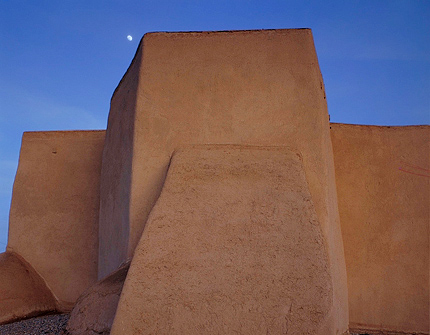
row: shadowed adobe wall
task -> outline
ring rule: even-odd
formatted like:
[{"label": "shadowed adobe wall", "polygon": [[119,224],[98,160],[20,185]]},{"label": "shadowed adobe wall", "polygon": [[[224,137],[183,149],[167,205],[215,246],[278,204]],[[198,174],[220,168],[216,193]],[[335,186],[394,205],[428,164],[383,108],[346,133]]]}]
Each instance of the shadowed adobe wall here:
[{"label": "shadowed adobe wall", "polygon": [[17,320],[57,310],[56,300],[46,285],[44,281],[24,259],[18,255],[12,252],[0,253],[0,324],[11,322]]},{"label": "shadowed adobe wall", "polygon": [[340,214],[348,278],[350,322],[351,329],[361,330],[390,330],[399,332],[429,334],[429,264],[430,152],[429,148],[430,126],[385,127],[338,124],[331,124],[331,128]]},{"label": "shadowed adobe wall", "polygon": [[[113,244],[127,249],[127,257],[131,258],[142,233],[148,215],[160,193],[171,156],[175,149],[184,144],[231,144],[287,146],[303,155],[304,168],[318,218],[328,247],[329,261],[333,284],[333,300],[335,304],[331,315],[339,322],[338,329],[347,329],[347,291],[343,249],[338,215],[332,151],[324,88],[310,29],[187,33],[154,33],[145,35],[134,61],[115,94],[113,101],[121,101],[128,92],[127,85],[135,85],[138,76],[135,110],[132,102],[125,108],[112,105],[107,137],[111,136],[110,129],[135,122],[132,136],[133,150],[122,155],[132,155],[131,177],[122,175],[120,184],[101,194],[101,211],[113,211],[109,218],[100,217],[100,252],[106,249],[113,236],[121,236]],[[113,169],[127,171],[130,158],[103,162],[102,180],[107,182],[118,175]],[[100,254],[99,276],[103,276],[114,270],[124,261],[113,255]],[[128,188],[131,179],[131,186],[128,213],[124,208],[124,201],[119,190]],[[107,141],[104,153],[105,157],[118,150],[119,143]],[[118,225],[122,230],[119,235],[112,225]],[[109,164],[122,166],[105,168]],[[129,133],[121,135],[128,139]],[[129,214],[129,221],[123,220]]]},{"label": "shadowed adobe wall", "polygon": [[105,131],[67,131],[63,132],[26,132],[23,136],[19,164],[14,184],[10,214],[9,235],[7,251],[13,251],[24,258],[44,280],[58,301],[60,309],[70,309],[83,291],[97,280],[98,238],[98,220],[100,185],[101,156],[104,143]]},{"label": "shadowed adobe wall", "polygon": [[104,195],[100,198],[100,209],[99,218],[101,229],[99,235],[99,248],[98,279],[103,278],[115,270],[129,258],[129,241],[130,231],[129,227],[131,187],[131,168],[133,153],[133,144],[135,117],[137,97],[140,93],[138,89],[141,75],[142,47],[142,41],[130,66],[112,96],[105,141],[105,146],[103,152],[100,193]]}]

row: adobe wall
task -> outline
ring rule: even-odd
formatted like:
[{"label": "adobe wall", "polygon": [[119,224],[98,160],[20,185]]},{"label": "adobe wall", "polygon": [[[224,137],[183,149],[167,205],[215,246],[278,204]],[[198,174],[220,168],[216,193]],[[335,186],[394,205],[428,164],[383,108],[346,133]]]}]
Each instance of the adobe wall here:
[{"label": "adobe wall", "polygon": [[429,148],[430,126],[385,127],[338,124],[331,124],[331,133],[333,146],[339,206],[348,278],[350,328],[364,331],[377,329],[409,333],[429,333],[429,232],[430,152]]},{"label": "adobe wall", "polygon": [[174,152],[162,192],[150,215],[130,268],[121,296],[111,334],[308,334],[321,335],[336,334],[337,320],[333,319],[333,291],[327,247],[309,190],[300,155],[281,147],[265,147],[222,145],[203,145],[183,148]]},{"label": "adobe wall", "polygon": [[0,253],[0,324],[6,323],[40,314],[56,311],[57,308],[55,299],[43,280],[34,270],[29,264],[18,255],[12,252]]},{"label": "adobe wall", "polygon": [[142,41],[130,66],[112,96],[104,147],[102,158],[102,169],[100,179],[100,194],[104,195],[100,198],[100,214],[99,219],[101,228],[99,238],[100,242],[99,247],[98,279],[102,279],[114,271],[128,259],[131,259],[129,247],[130,226],[129,228],[130,214],[131,180],[131,168],[133,153],[133,144],[137,96],[140,92],[138,88],[140,80]]},{"label": "adobe wall", "polygon": [[[137,87],[136,100],[123,107],[112,104],[107,133],[108,138],[112,129],[131,129],[123,126],[134,123],[132,138],[133,152],[121,150],[119,142],[107,141],[103,157],[129,157],[113,161],[103,160],[102,181],[108,181],[120,176],[119,182],[101,194],[101,212],[110,211],[110,217],[100,217],[100,252],[99,277],[103,276],[114,270],[125,260],[110,254],[103,254],[110,242],[127,250],[127,258],[131,258],[141,235],[149,214],[160,193],[173,150],[184,144],[238,144],[262,146],[287,146],[301,154],[310,191],[328,248],[330,266],[333,283],[334,318],[339,322],[338,329],[347,329],[347,295],[344,256],[338,214],[332,151],[324,88],[310,29],[287,30],[186,33],[154,33],[145,35],[132,65],[114,96],[113,101],[127,101],[128,87]],[[112,218],[116,220],[114,224],[121,227],[120,239],[112,242],[111,237],[118,233],[108,221]],[[131,155],[131,176],[126,174]],[[121,192],[130,187],[130,198],[126,200],[127,194]],[[126,137],[129,142],[129,132],[116,137]],[[128,213],[125,201],[129,201]]]},{"label": "adobe wall", "polygon": [[92,286],[83,293],[77,301],[71,313],[67,326],[67,335],[82,335],[109,334],[112,326],[121,292],[126,278],[130,263],[127,263],[119,269]]},{"label": "adobe wall", "polygon": [[8,247],[6,251],[13,251],[24,258],[44,280],[58,301],[61,309],[70,309],[83,291],[97,280],[98,242],[98,223],[101,158],[105,135],[105,131],[65,131],[63,132],[26,132],[23,136],[18,168],[14,184],[10,214]]}]

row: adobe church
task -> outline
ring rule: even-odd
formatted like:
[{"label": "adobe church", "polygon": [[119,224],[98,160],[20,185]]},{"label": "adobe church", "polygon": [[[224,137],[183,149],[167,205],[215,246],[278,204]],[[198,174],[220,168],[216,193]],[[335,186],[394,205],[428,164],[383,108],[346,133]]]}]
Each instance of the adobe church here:
[{"label": "adobe church", "polygon": [[278,30],[169,33],[150,33],[143,36],[133,61],[112,96],[106,131],[71,131],[27,132],[23,135],[19,164],[14,184],[10,214],[7,252],[0,254],[0,324],[50,312],[71,312],[68,334],[318,334],[429,334],[429,258],[430,126],[369,126],[329,123],[326,95],[310,28]]}]

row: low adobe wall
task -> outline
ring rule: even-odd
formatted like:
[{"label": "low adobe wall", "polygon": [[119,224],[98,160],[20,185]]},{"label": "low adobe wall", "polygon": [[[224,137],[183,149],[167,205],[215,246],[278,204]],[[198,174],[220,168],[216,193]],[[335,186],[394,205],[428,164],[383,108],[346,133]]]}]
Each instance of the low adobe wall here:
[{"label": "low adobe wall", "polygon": [[106,141],[103,157],[100,228],[99,277],[103,277],[131,258],[144,229],[148,216],[160,193],[172,154],[177,148],[187,144],[231,144],[265,146],[287,146],[302,155],[304,168],[316,211],[328,248],[330,271],[333,283],[333,316],[338,322],[338,329],[344,331],[347,327],[348,312],[345,263],[337,205],[333,159],[325,92],[310,29],[184,33],[151,33],[144,36],[133,62],[112,98]]},{"label": "low adobe wall", "polygon": [[58,301],[60,309],[70,309],[83,291],[97,281],[98,241],[98,224],[101,158],[105,135],[105,131],[66,131],[64,132],[26,132],[23,136],[18,168],[14,184],[10,214],[8,247],[6,251],[13,251],[24,258],[44,280]]},{"label": "low adobe wall", "polygon": [[57,310],[56,300],[43,280],[26,261],[18,255],[12,252],[0,253],[0,324],[6,323],[25,318]]},{"label": "low adobe wall", "polygon": [[430,179],[429,148],[430,126],[385,127],[338,124],[331,124],[331,128],[339,206],[348,278],[350,325],[352,329],[365,331],[379,330],[423,334],[429,334],[429,237]]}]

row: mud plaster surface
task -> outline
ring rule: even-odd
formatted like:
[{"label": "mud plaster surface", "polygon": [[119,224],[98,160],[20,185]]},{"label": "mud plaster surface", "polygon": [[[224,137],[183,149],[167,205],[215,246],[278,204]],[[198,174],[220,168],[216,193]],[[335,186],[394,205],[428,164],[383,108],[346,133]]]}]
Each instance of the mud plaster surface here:
[{"label": "mud plaster surface", "polygon": [[350,319],[350,328],[368,331],[370,335],[376,333],[380,330],[382,334],[429,334],[430,321],[429,316],[429,258],[430,172],[429,150],[430,126],[389,127],[331,124],[331,133],[333,146],[337,188],[348,279]]},{"label": "mud plaster surface", "polygon": [[94,285],[81,295],[71,313],[69,321],[67,325],[67,330],[69,335],[108,335],[110,331],[113,322],[122,288],[129,268],[129,262],[119,269]]},{"label": "mud plaster surface", "polygon": [[326,318],[332,306],[332,289],[326,249],[299,156],[284,149],[229,146],[197,146],[178,151],[174,154],[162,193],[152,212],[129,271],[111,334],[287,334],[333,334],[332,324]]},{"label": "mud plaster surface", "polygon": [[25,132],[23,137],[17,174],[14,183],[10,214],[8,243],[7,250],[15,252],[24,258],[40,275],[56,298],[60,308],[65,311],[71,310],[77,298],[91,285],[97,281],[98,220],[99,206],[101,158],[105,135],[105,131],[51,131],[49,132]]}]

